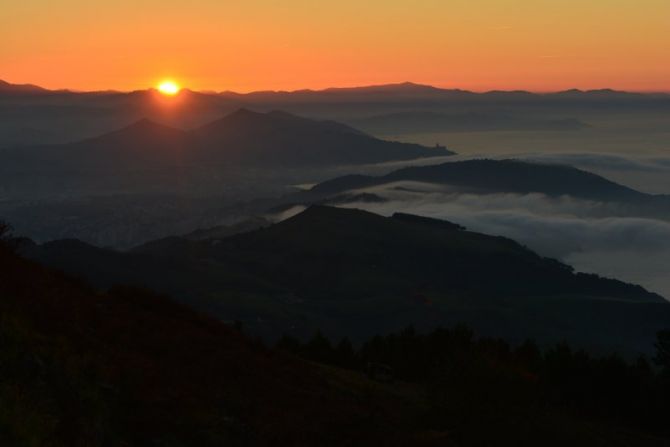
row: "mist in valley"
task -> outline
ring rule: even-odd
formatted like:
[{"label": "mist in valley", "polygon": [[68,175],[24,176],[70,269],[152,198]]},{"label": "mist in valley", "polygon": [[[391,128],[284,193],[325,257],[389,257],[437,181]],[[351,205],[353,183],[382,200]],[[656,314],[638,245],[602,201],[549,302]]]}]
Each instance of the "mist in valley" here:
[{"label": "mist in valley", "polygon": [[624,204],[586,201],[566,196],[553,198],[540,194],[470,194],[446,190],[438,185],[405,183],[363,190],[385,198],[383,203],[358,202],[349,203],[344,206],[364,209],[385,215],[401,212],[442,219],[463,225],[470,230],[487,234],[504,236],[520,242],[542,255],[559,259],[573,266],[579,271],[619,278],[642,285],[666,297],[670,296],[669,266],[670,256],[670,221],[659,219],[634,217]]}]

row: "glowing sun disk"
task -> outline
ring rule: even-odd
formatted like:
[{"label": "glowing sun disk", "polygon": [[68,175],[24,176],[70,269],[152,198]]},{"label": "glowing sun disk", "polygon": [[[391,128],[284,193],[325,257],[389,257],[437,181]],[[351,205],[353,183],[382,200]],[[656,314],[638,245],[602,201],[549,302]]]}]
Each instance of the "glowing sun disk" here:
[{"label": "glowing sun disk", "polygon": [[157,86],[157,87],[159,91],[163,94],[168,95],[176,95],[180,90],[180,86],[176,83],[173,81],[167,80],[162,82]]}]

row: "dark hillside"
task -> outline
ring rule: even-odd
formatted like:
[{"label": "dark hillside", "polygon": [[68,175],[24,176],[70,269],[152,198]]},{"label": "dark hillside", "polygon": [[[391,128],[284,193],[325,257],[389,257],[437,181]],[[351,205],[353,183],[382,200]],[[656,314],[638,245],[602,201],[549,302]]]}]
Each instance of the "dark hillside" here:
[{"label": "dark hillside", "polygon": [[198,314],[163,297],[136,288],[116,287],[103,294],[77,281],[18,257],[0,246],[0,409],[0,438],[11,445],[88,446],[127,445],[135,446],[304,445],[349,445],[352,438],[371,443],[381,441],[405,446],[412,436],[408,418],[397,419],[405,408],[394,395],[374,392],[362,402],[354,389],[343,394],[338,380],[301,361],[272,352],[213,319]]},{"label": "dark hillside", "polygon": [[95,286],[105,289],[118,283],[144,285],[226,321],[241,320],[254,333],[271,340],[286,332],[303,337],[318,329],[337,336],[347,335],[359,341],[413,324],[420,328],[465,323],[488,335],[504,336],[518,341],[530,336],[549,343],[565,339],[577,345],[610,352],[614,350],[631,354],[651,351],[655,333],[670,321],[670,305],[661,297],[637,285],[572,271],[571,266],[540,256],[512,240],[468,231],[453,223],[402,214],[386,217],[359,210],[314,206],[293,217],[279,223],[229,237],[198,240],[176,237],[150,242],[127,253],[104,250],[75,241],[58,241],[27,248],[23,252],[35,259],[91,281]]},{"label": "dark hillside", "polygon": [[533,163],[515,160],[494,160],[482,159],[456,162],[449,162],[435,165],[403,168],[383,176],[376,177],[357,175],[344,176],[320,183],[312,188],[311,192],[321,194],[333,194],[355,189],[385,184],[400,181],[414,181],[453,186],[474,192],[489,193],[541,193],[550,196],[567,195],[583,199],[613,201],[630,201],[649,200],[652,196],[615,183],[595,174],[572,167],[562,165]]}]

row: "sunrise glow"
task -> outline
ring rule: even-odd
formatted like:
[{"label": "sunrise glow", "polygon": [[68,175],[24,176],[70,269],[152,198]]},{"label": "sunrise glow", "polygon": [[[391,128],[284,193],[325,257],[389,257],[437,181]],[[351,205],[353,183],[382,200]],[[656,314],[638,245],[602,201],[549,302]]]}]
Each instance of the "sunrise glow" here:
[{"label": "sunrise glow", "polygon": [[165,80],[160,83],[157,88],[162,94],[170,96],[176,95],[181,90],[180,86],[176,82],[169,80]]},{"label": "sunrise glow", "polygon": [[551,1],[451,0],[310,2],[257,0],[230,3],[211,0],[198,1],[197,7],[180,9],[179,3],[155,0],[104,2],[33,0],[24,2],[4,2],[0,19],[0,55],[1,79],[37,84],[49,88],[134,90],[155,84],[156,73],[168,73],[193,90],[233,91],[314,89],[338,86],[355,86],[409,81],[445,87],[456,87],[479,91],[493,89],[521,89],[539,91],[612,87],[625,90],[670,91],[670,40],[667,35],[670,4],[667,0],[579,0]]}]

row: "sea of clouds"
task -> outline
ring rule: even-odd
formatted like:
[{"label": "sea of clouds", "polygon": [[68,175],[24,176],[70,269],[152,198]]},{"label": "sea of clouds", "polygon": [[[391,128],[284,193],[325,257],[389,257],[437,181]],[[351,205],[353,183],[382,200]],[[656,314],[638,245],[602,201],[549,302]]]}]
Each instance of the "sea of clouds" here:
[{"label": "sea of clouds", "polygon": [[[463,193],[437,185],[413,182],[399,182],[362,190],[383,197],[387,201],[379,203],[358,202],[344,205],[386,215],[402,212],[448,220],[463,225],[473,231],[512,238],[542,255],[559,259],[573,266],[576,270],[598,274],[640,284],[670,299],[670,222],[659,219],[630,216],[621,204],[581,200],[566,196],[555,198],[539,194],[481,194]],[[281,217],[287,217],[302,209],[294,208]]]}]

